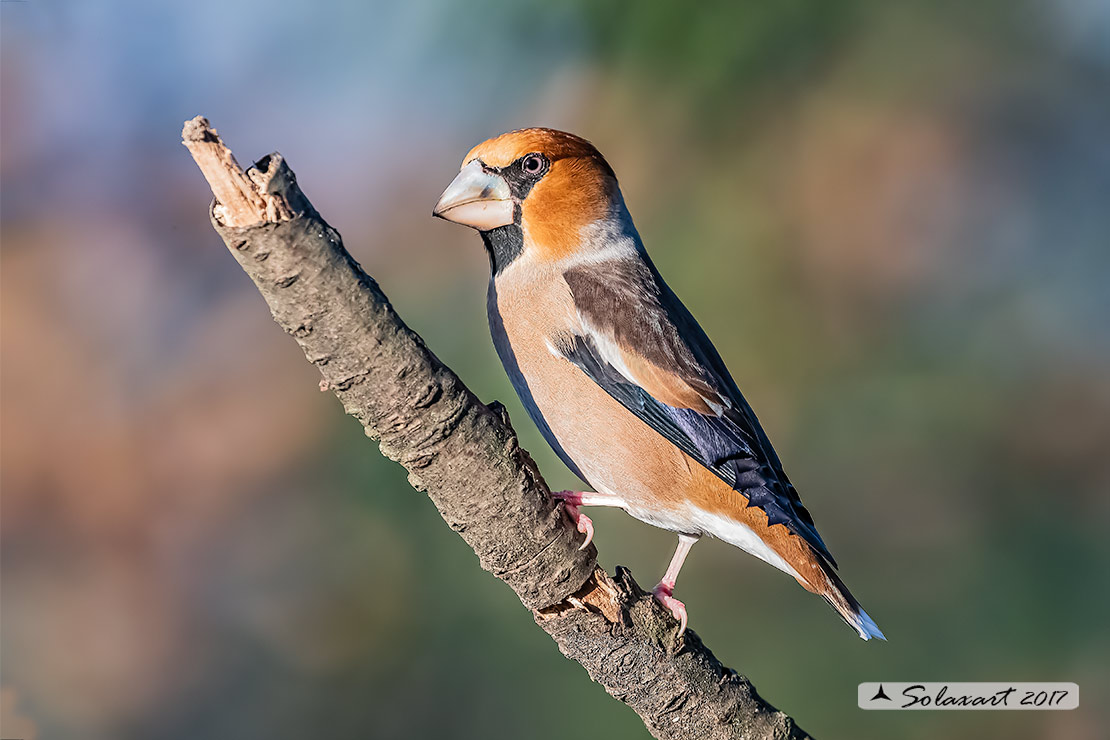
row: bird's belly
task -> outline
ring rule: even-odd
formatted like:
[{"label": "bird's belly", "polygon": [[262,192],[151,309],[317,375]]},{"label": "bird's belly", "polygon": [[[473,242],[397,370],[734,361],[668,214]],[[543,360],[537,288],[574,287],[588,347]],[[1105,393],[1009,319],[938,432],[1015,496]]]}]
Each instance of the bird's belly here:
[{"label": "bird's belly", "polygon": [[617,496],[625,502],[629,513],[639,519],[665,529],[693,534],[703,533],[688,513],[690,488],[707,472],[610,396],[569,361],[554,352],[545,339],[546,332],[529,330],[528,324],[505,329],[491,313],[491,333],[507,373],[530,416],[563,461],[595,490]]},{"label": "bird's belly", "polygon": [[[596,490],[622,499],[630,515],[654,526],[679,533],[698,536],[707,534],[732,544],[796,578],[800,578],[791,561],[808,558],[808,547],[781,527],[768,529],[766,516],[754,508],[748,508],[745,498],[677,448],[603,391],[568,361],[550,355],[551,359],[521,365],[521,376],[533,403],[541,428],[546,427],[556,441],[556,448],[571,461],[571,467]],[[570,370],[553,365],[560,362],[568,364]]]},{"label": "bird's belly", "polygon": [[567,360],[551,357],[551,364],[564,363],[558,370],[561,380],[548,385],[552,368],[522,368],[522,374],[529,387],[538,414],[563,452],[587,483],[598,491],[616,496],[625,502],[631,515],[659,527],[699,535],[686,513],[688,488],[696,476],[691,466],[696,464],[611,397]]}]

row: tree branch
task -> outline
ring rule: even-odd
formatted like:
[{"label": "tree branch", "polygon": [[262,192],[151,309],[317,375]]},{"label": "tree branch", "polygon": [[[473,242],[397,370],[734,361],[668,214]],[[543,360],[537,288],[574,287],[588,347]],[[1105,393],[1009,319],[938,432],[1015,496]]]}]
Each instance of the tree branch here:
[{"label": "tree branch", "polygon": [[691,630],[676,641],[677,622],[620,567],[613,578],[597,565],[594,546],[579,552],[580,537],[559,503],[554,501],[530,456],[520,446],[501,405],[483,405],[400,318],[380,289],[344,249],[339,234],[323,220],[297,186],[294,175],[278,153],[270,154],[244,174],[207,120],[199,116],[185,124],[182,137],[216,196],[210,211],[214,227],[262,295],[278,324],[298,342],[307,359],[321,371],[321,389],[330,389],[389,458],[407,467],[412,487],[427,493],[446,522],[473,548],[482,567],[507,583],[566,656],[578,662],[612,695],[632,707],[656,738],[671,740],[807,738],[792,720],[762,699],[748,680],[722,665]]}]

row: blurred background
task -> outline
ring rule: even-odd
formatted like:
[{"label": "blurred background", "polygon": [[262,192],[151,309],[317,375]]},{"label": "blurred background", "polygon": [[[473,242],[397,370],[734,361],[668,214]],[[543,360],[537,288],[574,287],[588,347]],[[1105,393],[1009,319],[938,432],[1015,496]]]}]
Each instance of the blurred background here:
[{"label": "blurred background", "polygon": [[[409,322],[485,401],[502,400],[553,488],[577,486],[525,416],[491,348],[484,311],[488,264],[474,233],[430,218],[430,208],[472,144],[528,124],[570,129],[594,141],[613,165],[653,259],[715,341],[768,430],[848,582],[891,641],[866,644],[794,582],[730,546],[708,541],[695,549],[681,579],[693,626],[723,661],[753,678],[760,692],[820,738],[1106,738],[1110,639],[1110,3],[1103,0],[944,2],[493,2],[176,3],[2,2],[2,666],[4,737],[99,738],[647,738],[639,719],[563,658],[526,612],[349,419],[269,313],[207,222],[210,192],[178,139],[183,120],[206,114],[244,164],[277,148],[288,158],[306,192]],[[1078,681],[1082,708],[1073,712],[864,712],[856,708],[856,683],[875,680]],[[674,538],[611,510],[596,510],[597,541],[604,566],[628,565],[647,586],[666,568]]]}]

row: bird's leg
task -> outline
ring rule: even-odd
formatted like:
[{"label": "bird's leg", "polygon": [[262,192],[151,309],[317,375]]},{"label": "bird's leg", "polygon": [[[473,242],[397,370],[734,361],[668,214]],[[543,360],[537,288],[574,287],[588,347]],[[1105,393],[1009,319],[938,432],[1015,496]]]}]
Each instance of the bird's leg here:
[{"label": "bird's leg", "polygon": [[592,492],[566,491],[551,492],[555,499],[563,501],[567,513],[575,523],[579,532],[586,536],[584,541],[578,550],[584,550],[592,540],[594,532],[592,520],[587,516],[579,511],[579,506],[607,506],[625,508],[625,502],[618,497],[611,494]]},{"label": "bird's leg", "polygon": [[659,584],[653,590],[653,596],[664,606],[671,611],[672,615],[680,622],[679,637],[683,634],[687,626],[688,618],[685,605],[672,596],[679,572],[693,544],[698,541],[698,537],[680,534],[678,545],[667,570]]}]

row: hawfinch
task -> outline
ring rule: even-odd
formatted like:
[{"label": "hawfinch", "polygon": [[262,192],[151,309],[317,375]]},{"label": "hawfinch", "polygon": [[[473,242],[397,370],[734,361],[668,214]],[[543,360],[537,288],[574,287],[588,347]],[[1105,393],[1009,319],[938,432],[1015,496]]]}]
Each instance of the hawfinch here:
[{"label": "hawfinch", "polygon": [[488,319],[496,350],[529,415],[562,461],[595,491],[555,493],[589,543],[594,527],[578,506],[617,506],[637,519],[678,534],[678,549],[653,595],[687,628],[686,607],[672,595],[677,575],[692,545],[706,533],[738,547],[794,577],[805,589],[823,596],[863,639],[886,638],[836,574],[836,565],[761,426],[707,335],[665,282],[647,254],[625,204],[613,170],[592,144],[576,135],[534,127],[508,133],[482,143],[467,153],[460,171],[434,207],[435,216],[477,229],[488,253],[492,274],[488,292]]}]

